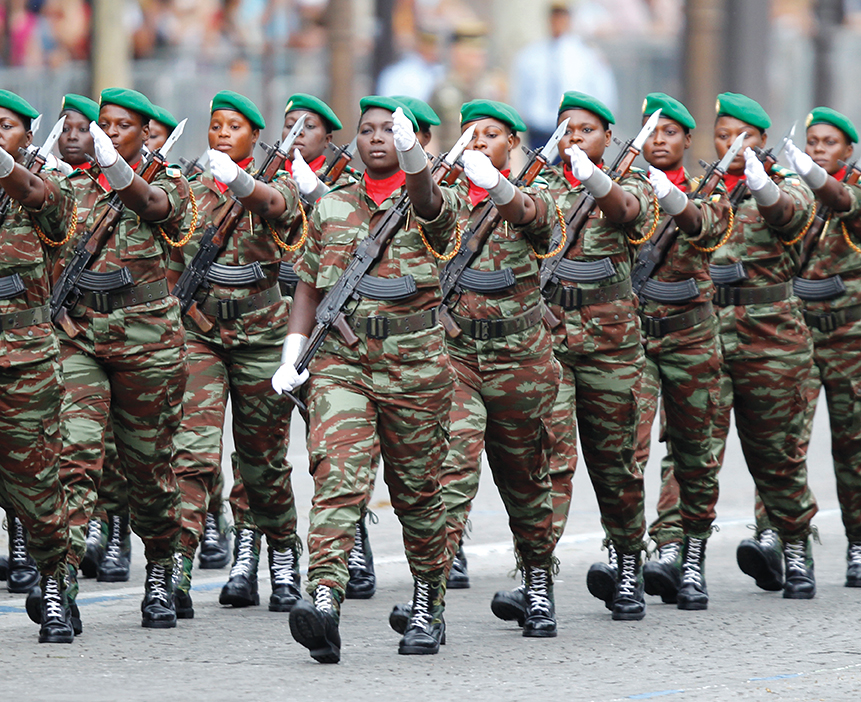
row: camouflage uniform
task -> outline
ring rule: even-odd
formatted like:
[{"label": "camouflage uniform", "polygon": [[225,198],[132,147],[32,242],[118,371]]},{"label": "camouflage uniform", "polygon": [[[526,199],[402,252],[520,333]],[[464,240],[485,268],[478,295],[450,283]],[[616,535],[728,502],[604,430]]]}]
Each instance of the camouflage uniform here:
[{"label": "camouflage uniform", "polygon": [[[413,275],[418,292],[406,301],[360,300],[349,319],[360,340],[354,348],[347,347],[333,330],[311,363],[308,386],[310,470],[316,486],[310,513],[308,591],[313,593],[318,585],[332,587],[341,601],[348,581],[347,557],[354,543],[356,521],[369,495],[372,473],[368,458],[379,435],[386,482],[393,507],[402,524],[407,557],[413,575],[429,581],[439,580],[445,568],[445,508],[440,494],[439,475],[445,455],[454,376],[445,347],[442,328],[433,321],[440,298],[436,264],[412,218],[395,236],[371,274],[384,279]],[[313,214],[309,238],[295,269],[302,281],[328,292],[348,264],[358,242],[368,235],[371,217],[392,206],[403,190],[396,191],[379,206],[369,197],[363,181],[334,189],[319,201]],[[419,313],[423,315],[410,326],[422,330],[391,334],[381,339],[368,334],[368,318],[388,318],[391,325],[398,318]],[[428,243],[441,252],[448,242],[432,234]]]},{"label": "camouflage uniform", "polygon": [[64,573],[69,544],[66,497],[58,477],[58,458],[61,446],[59,422],[63,388],[58,358],[60,349],[47,311],[50,298],[49,255],[39,239],[62,240],[74,222],[74,191],[68,180],[56,171],[41,174],[47,190],[46,202],[37,210],[26,208],[13,201],[0,228],[0,279],[18,275],[25,291],[0,300],[0,389],[0,431],[4,444],[0,457],[0,489],[6,506],[13,508],[29,535],[28,549],[43,574],[59,577]]},{"label": "camouflage uniform", "polygon": [[[629,243],[652,226],[655,210],[649,183],[641,172],[629,174],[618,184],[640,202],[640,212],[633,222],[620,226],[605,221],[597,209],[566,256],[569,261],[592,262],[608,259],[614,272],[597,282],[561,283],[547,299],[550,311],[563,322],[554,331],[554,352],[563,366],[562,382],[552,415],[552,431],[556,439],[550,471],[553,488],[554,528],[558,539],[563,533],[570,505],[571,483],[577,460],[576,427],[579,423],[583,455],[597,498],[605,530],[619,554],[641,551],[645,532],[643,476],[635,456],[639,418],[638,405],[644,362],[636,300],[630,289],[631,256]],[[583,191],[583,185],[573,186],[555,170],[544,174],[563,214],[568,212]],[[560,295],[587,301],[583,304],[560,305]]]},{"label": "camouflage uniform", "polygon": [[[490,236],[470,269],[482,273],[509,269],[517,282],[513,287],[489,294],[466,289],[451,308],[451,314],[464,331],[456,338],[447,338],[447,346],[457,378],[451,416],[450,445],[440,478],[447,515],[448,569],[459,546],[473,500],[478,490],[482,448],[486,451],[491,471],[509,516],[519,565],[545,567],[551,562],[555,541],[552,530],[552,509],[548,471],[551,440],[544,423],[549,419],[561,371],[553,358],[551,337],[541,320],[543,307],[538,286],[538,261],[534,251],[546,252],[556,215],[553,201],[543,190],[531,190],[538,214],[535,220],[521,229],[502,222]],[[472,206],[464,183],[453,189],[443,189],[443,209],[435,220],[425,223],[425,231],[452,238],[457,223],[465,233],[477,220],[489,201],[489,196]],[[494,320],[512,328],[492,330]]]},{"label": "camouflage uniform", "polygon": [[[72,563],[77,567],[85,551],[86,526],[95,509],[96,493],[103,470],[105,433],[108,422],[112,422],[121,471],[128,481],[128,495],[132,528],[144,541],[147,561],[171,568],[179,534],[180,499],[176,479],[171,469],[172,439],[182,414],[181,399],[187,376],[185,338],[177,301],[167,294],[166,270],[169,247],[164,238],[178,239],[188,200],[188,185],[177,169],[166,169],[151,183],[165,192],[170,204],[168,215],[160,222],[144,222],[128,207],[89,270],[104,274],[126,267],[135,282],[134,301],[125,293],[87,294],[69,313],[78,330],[74,338],[58,329],[66,391],[61,417],[63,444],[60,473],[69,497],[70,524],[73,543]],[[88,171],[90,178],[78,187],[79,231],[94,226],[111,196],[98,181],[99,169],[95,166]],[[63,259],[68,260],[72,248],[65,248]],[[135,302],[140,296],[150,302]]]},{"label": "camouflage uniform", "polygon": [[[199,295],[198,308],[215,324],[209,332],[199,329],[190,316],[185,318],[190,375],[183,401],[184,415],[176,436],[173,464],[183,497],[181,553],[192,559],[203,531],[205,516],[221,470],[221,442],[227,398],[231,397],[236,460],[256,527],[267,536],[270,546],[279,551],[296,548],[296,513],[291,484],[292,466],[285,459],[292,402],[272,392],[270,378],[280,365],[281,343],[286,333],[288,304],[282,297],[277,281],[285,228],[294,219],[299,195],[293,181],[283,172],[271,184],[286,199],[286,210],[277,220],[267,221],[246,212],[216,260],[216,265],[238,267],[259,263],[264,278],[249,285],[231,285],[212,282],[210,291]],[[197,217],[189,211],[185,225],[192,237],[173,257],[180,267],[191,263],[204,230],[219,219],[235,200],[221,191],[209,173],[192,178],[191,189],[197,204]]]},{"label": "camouflage uniform", "polygon": [[[659,302],[642,293],[640,309],[646,358],[641,397],[641,419],[638,432],[637,459],[640,469],[644,470],[649,457],[652,425],[658,410],[658,397],[662,397],[662,439],[672,444],[675,458],[675,480],[683,486],[679,524],[668,528],[661,522],[651,525],[650,532],[659,547],[670,541],[680,541],[685,534],[703,540],[710,535],[718,494],[718,465],[711,441],[711,431],[718,405],[718,389],[720,374],[720,354],[717,336],[717,322],[712,302],[715,290],[708,270],[709,252],[702,250],[718,247],[729,223],[729,201],[721,189],[699,206],[703,225],[696,237],[680,232],[651,280],[675,284],[693,279],[697,289],[696,297],[684,303]],[[685,173],[686,191],[695,188],[689,176]],[[676,320],[687,325],[679,329],[671,329]]]}]

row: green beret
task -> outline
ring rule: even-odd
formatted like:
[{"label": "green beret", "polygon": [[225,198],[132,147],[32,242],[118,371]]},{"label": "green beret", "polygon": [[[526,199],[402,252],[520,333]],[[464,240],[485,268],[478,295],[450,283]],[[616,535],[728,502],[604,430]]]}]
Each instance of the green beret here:
[{"label": "green beret", "polygon": [[210,114],[223,109],[238,112],[246,117],[253,126],[258,129],[265,129],[265,121],[261,113],[255,104],[248,98],[233,91],[227,90],[223,90],[216,94],[213,98],[210,105]]},{"label": "green beret", "polygon": [[153,118],[156,121],[162,124],[171,131],[178,126],[178,121],[171,113],[161,106],[153,105],[155,111],[158,116]]},{"label": "green beret", "polygon": [[0,106],[16,113],[21,116],[32,120],[39,116],[39,112],[34,109],[28,102],[16,94],[6,90],[0,89]]},{"label": "green beret", "polygon": [[117,105],[142,115],[147,119],[158,119],[154,105],[151,102],[146,96],[139,92],[134,90],[121,88],[108,88],[102,91],[100,101],[100,107],[110,104]]},{"label": "green beret", "polygon": [[396,100],[404,104],[411,110],[417,121],[420,127],[424,126],[429,129],[432,126],[436,126],[441,124],[441,120],[435,111],[425,102],[417,98],[409,96],[394,96]]},{"label": "green beret", "polygon": [[99,104],[87,97],[75,94],[66,94],[63,98],[61,111],[72,110],[79,112],[89,120],[93,122],[98,122],[99,110]]},{"label": "green beret", "polygon": [[716,109],[718,117],[722,115],[730,116],[764,131],[771,127],[771,120],[760,104],[745,95],[737,93],[725,92],[717,96]]},{"label": "green beret", "polygon": [[696,122],[686,107],[678,100],[662,92],[655,92],[647,95],[644,101],[642,111],[644,117],[652,114],[661,108],[661,116],[674,120],[686,129],[691,130],[696,129]]},{"label": "green beret", "polygon": [[514,108],[502,102],[482,99],[478,99],[466,103],[462,105],[460,114],[462,126],[470,122],[486,118],[493,118],[507,125],[516,132],[526,131],[527,127],[520,116]]},{"label": "green beret", "polygon": [[613,114],[607,106],[599,100],[582,92],[574,91],[568,91],[563,94],[558,110],[558,114],[570,109],[583,109],[591,112],[610,124],[615,124],[615,119]]},{"label": "green beret", "polygon": [[418,123],[414,115],[408,106],[396,99],[391,97],[377,96],[373,95],[364,97],[360,100],[360,109],[362,114],[372,107],[377,107],[391,111],[393,113],[400,106],[404,113],[413,125],[414,131],[419,132]]},{"label": "green beret", "polygon": [[294,93],[288,100],[285,109],[285,115],[293,110],[304,110],[316,113],[328,124],[328,131],[340,130],[343,126],[334,111],[327,104],[317,97],[303,93]]},{"label": "green beret", "polygon": [[850,143],[854,143],[858,142],[858,133],[853,123],[844,115],[828,107],[815,107],[809,114],[806,119],[806,127],[822,123],[831,124],[844,132]]}]

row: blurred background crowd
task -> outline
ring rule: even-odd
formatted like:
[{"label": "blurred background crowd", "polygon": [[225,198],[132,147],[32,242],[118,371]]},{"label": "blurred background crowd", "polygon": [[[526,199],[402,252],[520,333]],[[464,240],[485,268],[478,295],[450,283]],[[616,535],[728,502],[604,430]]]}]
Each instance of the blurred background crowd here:
[{"label": "blurred background crowd", "polygon": [[[460,103],[478,96],[509,101],[523,114],[535,142],[546,136],[555,121],[555,102],[565,89],[584,90],[604,100],[618,115],[617,135],[628,136],[638,125],[641,100],[648,91],[662,90],[684,99],[701,122],[712,116],[707,107],[722,89],[749,93],[771,111],[776,130],[805,115],[814,104],[826,103],[856,119],[861,118],[861,95],[853,80],[861,54],[861,0],[494,0],[2,0],[0,11],[0,86],[19,92],[39,108],[53,115],[64,92],[94,94],[110,83],[137,88],[180,117],[190,117],[189,128],[201,135],[210,96],[221,88],[233,88],[253,98],[276,127],[287,96],[301,90],[327,99],[350,126],[358,97],[371,92],[414,95],[430,102],[445,120],[438,138],[443,144],[453,140]],[[708,158],[705,133],[693,154]],[[335,135],[345,142],[352,134]]]}]

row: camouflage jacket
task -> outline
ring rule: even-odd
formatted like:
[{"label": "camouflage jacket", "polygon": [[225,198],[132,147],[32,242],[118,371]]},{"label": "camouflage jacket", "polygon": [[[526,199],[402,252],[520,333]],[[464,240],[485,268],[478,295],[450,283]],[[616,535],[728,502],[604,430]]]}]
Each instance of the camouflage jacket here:
[{"label": "camouflage jacket", "polygon": [[[50,301],[51,291],[49,251],[53,248],[43,242],[42,236],[52,241],[62,241],[70,232],[74,224],[73,215],[75,204],[74,189],[68,179],[57,171],[44,171],[40,175],[47,188],[47,198],[39,209],[27,208],[12,200],[8,212],[0,228],[0,277],[19,275],[25,289],[23,294],[0,300],[0,315],[7,315],[47,305]],[[6,368],[18,365],[36,363],[58,355],[57,337],[49,320],[41,324],[0,331],[0,367]]]}]

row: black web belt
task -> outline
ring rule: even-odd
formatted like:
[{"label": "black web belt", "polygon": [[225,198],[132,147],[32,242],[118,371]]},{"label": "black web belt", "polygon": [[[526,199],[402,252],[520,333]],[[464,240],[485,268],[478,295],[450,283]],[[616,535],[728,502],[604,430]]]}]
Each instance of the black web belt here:
[{"label": "black web belt", "polygon": [[544,312],[543,305],[539,304],[520,315],[508,318],[490,319],[474,319],[451,313],[452,317],[456,323],[467,336],[477,340],[486,340],[505,337],[529,329],[541,321]]},{"label": "black web belt", "polygon": [[654,317],[641,315],[642,331],[645,336],[659,338],[674,332],[691,328],[714,315],[714,307],[711,301],[707,301],[686,312],[665,317]]},{"label": "black web belt", "polygon": [[390,336],[406,334],[433,328],[437,324],[438,310],[434,309],[404,316],[382,317],[384,316],[360,317],[355,316],[347,318],[349,325],[358,335],[373,339],[384,339]]}]

